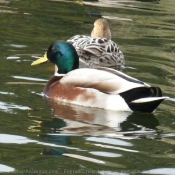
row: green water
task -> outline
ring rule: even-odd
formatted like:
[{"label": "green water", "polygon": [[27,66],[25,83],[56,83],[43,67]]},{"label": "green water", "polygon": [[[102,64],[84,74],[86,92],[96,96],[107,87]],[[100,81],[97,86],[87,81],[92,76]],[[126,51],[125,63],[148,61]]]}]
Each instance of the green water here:
[{"label": "green water", "polygon": [[[75,1],[24,0],[14,1],[7,0],[5,1],[0,1],[0,53],[0,166],[0,172],[5,173],[13,170],[17,174],[89,174],[112,175],[118,174],[122,175],[148,173],[151,174],[175,174],[175,117],[174,113],[175,99],[175,67],[174,69],[175,61],[175,7],[174,0],[124,1],[84,1],[84,5]],[[74,106],[70,107],[45,101],[42,93],[44,85],[53,73],[53,65],[49,64],[35,67],[30,66],[35,57],[43,55],[50,43],[56,40],[66,40],[76,34],[82,34],[89,35],[92,29],[94,21],[100,17],[105,17],[109,22],[113,40],[119,44],[120,48],[125,55],[126,65],[124,72],[132,76],[155,86],[159,86],[162,90],[164,95],[172,97],[170,99],[162,103],[153,114],[117,112],[108,111],[97,109],[91,109]]]}]

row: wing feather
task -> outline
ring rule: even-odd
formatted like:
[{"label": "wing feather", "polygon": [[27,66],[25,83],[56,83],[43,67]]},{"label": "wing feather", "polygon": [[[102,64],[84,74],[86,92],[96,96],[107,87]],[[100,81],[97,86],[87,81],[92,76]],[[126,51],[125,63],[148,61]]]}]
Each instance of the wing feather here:
[{"label": "wing feather", "polygon": [[[124,77],[120,76],[120,71],[119,73],[117,70],[115,73],[115,74],[108,71],[95,69],[83,68],[81,69],[77,69],[70,72],[63,77],[60,81],[60,82],[71,86],[89,88],[93,88],[105,93],[114,94],[116,94],[130,90],[134,88],[143,87],[148,87],[150,86],[138,80],[128,76],[122,73],[121,74]],[[118,76],[117,73],[117,72],[118,72]],[[131,80],[133,81],[128,81]]]},{"label": "wing feather", "polygon": [[128,81],[136,83],[143,84],[148,87],[150,87],[150,85],[137,79],[127,75],[122,72],[116,70],[111,68],[103,67],[94,67],[95,69],[102,70],[109,72],[118,76]]},{"label": "wing feather", "polygon": [[67,40],[70,43],[74,46],[81,60],[84,60],[90,66],[88,67],[101,66],[110,66],[108,67],[114,66],[120,68],[125,64],[124,57],[123,53],[120,50],[118,45],[113,41],[109,39],[103,38],[97,38],[84,35],[76,35],[71,38]]}]

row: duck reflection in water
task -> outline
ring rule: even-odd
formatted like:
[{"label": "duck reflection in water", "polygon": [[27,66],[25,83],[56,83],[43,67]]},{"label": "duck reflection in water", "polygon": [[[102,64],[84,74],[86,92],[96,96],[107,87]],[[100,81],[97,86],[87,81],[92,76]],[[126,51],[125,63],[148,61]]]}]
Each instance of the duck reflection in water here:
[{"label": "duck reflection in water", "polygon": [[120,131],[121,129],[119,124],[126,120],[129,115],[131,115],[131,112],[118,111],[118,112],[110,110],[106,110],[95,108],[90,108],[74,105],[69,104],[65,104],[61,102],[56,102],[52,100],[46,99],[47,103],[51,107],[52,115],[53,116],[60,119],[63,119],[66,124],[67,125],[61,128],[60,128],[62,133],[73,133],[80,134],[97,135],[101,135],[102,133],[100,132],[109,131]]},{"label": "duck reflection in water", "polygon": [[135,113],[122,111],[118,111],[106,110],[95,108],[85,108],[77,105],[65,104],[61,102],[56,102],[50,99],[45,98],[46,102],[51,108],[51,112],[54,119],[52,128],[54,128],[52,132],[57,132],[67,134],[76,134],[96,136],[108,136],[111,132],[113,135],[113,137],[118,137],[121,133],[125,134],[133,132],[134,136],[136,133],[134,132],[139,131],[139,133],[147,134],[144,132],[151,132],[156,131],[156,127],[159,123],[152,113]]},{"label": "duck reflection in water", "polygon": [[[158,121],[154,116],[154,114],[144,113],[119,112],[113,111],[94,108],[86,108],[79,106],[68,105],[63,103],[59,103],[46,98],[46,102],[51,108],[51,112],[53,117],[54,117],[52,122],[50,126],[52,129],[53,133],[39,135],[43,140],[58,145],[71,146],[72,142],[71,140],[73,135],[78,137],[84,135],[91,137],[101,137],[117,139],[134,139],[143,138],[160,139],[160,131],[155,128],[159,125]],[[66,154],[70,152],[64,149],[52,148],[44,148],[42,155],[48,155],[57,156],[59,157]],[[46,122],[41,125],[46,125]]]}]

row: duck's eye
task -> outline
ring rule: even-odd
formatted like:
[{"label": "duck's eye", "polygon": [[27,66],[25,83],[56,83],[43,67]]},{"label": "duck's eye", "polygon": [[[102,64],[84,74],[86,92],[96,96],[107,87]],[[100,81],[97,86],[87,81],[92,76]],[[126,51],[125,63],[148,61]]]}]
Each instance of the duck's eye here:
[{"label": "duck's eye", "polygon": [[56,52],[58,54],[62,56],[63,55],[62,52],[59,51],[59,49],[53,46],[52,45],[51,50],[52,52]]},{"label": "duck's eye", "polygon": [[54,45],[51,49],[53,52],[55,49]]}]

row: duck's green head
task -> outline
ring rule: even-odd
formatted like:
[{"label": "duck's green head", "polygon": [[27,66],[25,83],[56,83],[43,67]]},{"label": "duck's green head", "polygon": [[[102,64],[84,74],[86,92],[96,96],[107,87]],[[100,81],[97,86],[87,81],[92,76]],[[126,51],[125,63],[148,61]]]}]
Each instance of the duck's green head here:
[{"label": "duck's green head", "polygon": [[53,42],[49,47],[47,51],[47,54],[43,57],[39,59],[32,63],[32,65],[36,65],[49,61],[57,65],[58,69],[58,73],[65,74],[71,71],[72,70],[77,69],[79,66],[79,58],[77,53],[75,49],[70,43],[63,41],[55,41],[57,42]]}]

